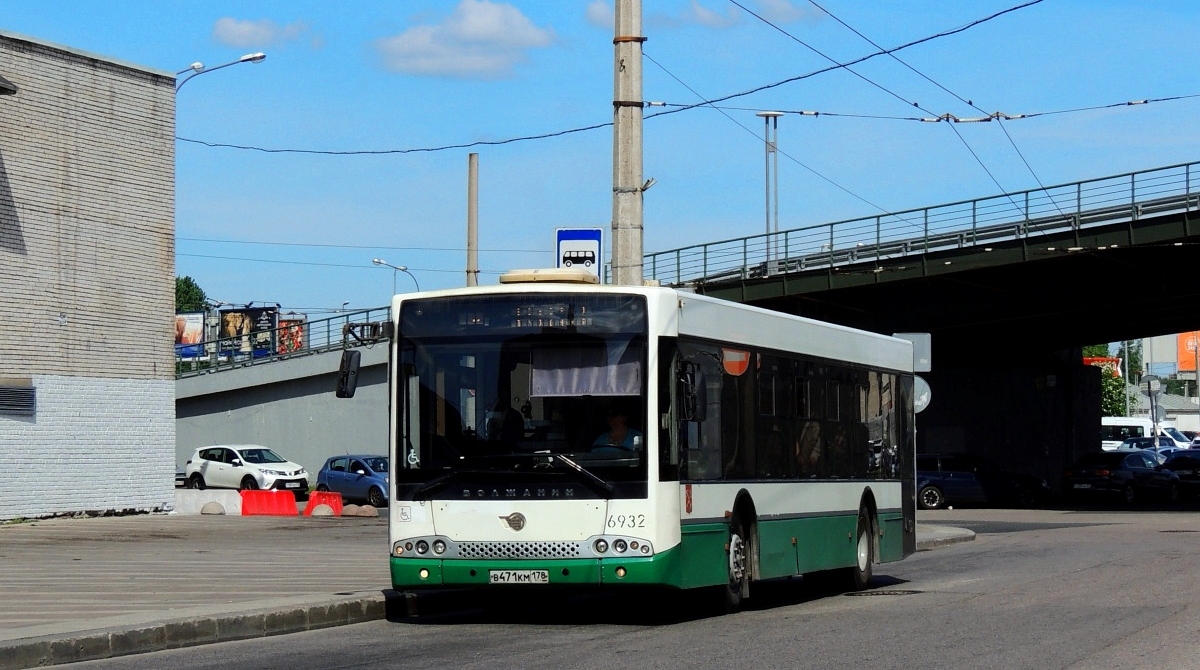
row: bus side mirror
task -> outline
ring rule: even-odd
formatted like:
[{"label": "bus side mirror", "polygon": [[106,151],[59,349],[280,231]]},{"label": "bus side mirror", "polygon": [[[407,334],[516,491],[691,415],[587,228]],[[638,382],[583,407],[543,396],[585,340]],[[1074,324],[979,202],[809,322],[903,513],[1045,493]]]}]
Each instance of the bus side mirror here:
[{"label": "bus side mirror", "polygon": [[354,349],[343,350],[340,364],[336,392],[336,398],[353,398],[356,389],[360,364],[361,352]]},{"label": "bus side mirror", "polygon": [[696,422],[703,422],[706,417],[707,402],[706,395],[706,387],[703,373],[695,363],[685,362],[681,365],[679,377],[680,418],[685,421]]}]

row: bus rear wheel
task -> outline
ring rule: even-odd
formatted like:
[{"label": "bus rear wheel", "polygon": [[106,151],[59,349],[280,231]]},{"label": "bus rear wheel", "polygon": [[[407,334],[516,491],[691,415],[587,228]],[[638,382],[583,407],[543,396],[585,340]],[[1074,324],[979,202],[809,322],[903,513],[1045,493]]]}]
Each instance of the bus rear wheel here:
[{"label": "bus rear wheel", "polygon": [[750,567],[749,557],[751,553],[750,539],[745,525],[740,516],[734,516],[730,523],[730,532],[727,552],[728,566],[728,582],[722,590],[724,612],[729,613],[734,613],[740,610],[743,599],[749,596]]}]

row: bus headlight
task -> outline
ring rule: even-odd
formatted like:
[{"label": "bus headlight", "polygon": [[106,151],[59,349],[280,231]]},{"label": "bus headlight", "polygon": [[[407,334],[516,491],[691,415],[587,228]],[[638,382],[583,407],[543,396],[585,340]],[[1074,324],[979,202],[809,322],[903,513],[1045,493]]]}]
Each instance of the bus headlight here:
[{"label": "bus headlight", "polygon": [[626,541],[622,539],[618,539],[613,542],[613,549],[618,553],[624,553],[628,548]]},{"label": "bus headlight", "polygon": [[597,539],[594,543],[593,547],[595,552],[598,554],[602,554],[607,552],[609,546],[607,541],[603,539]]},{"label": "bus headlight", "polygon": [[446,545],[444,541],[440,540],[435,540],[432,545],[434,553],[439,555],[443,554],[446,550]]},{"label": "bus headlight", "polygon": [[416,543],[416,549],[417,553],[423,555],[427,553],[429,549],[429,544],[425,540],[421,540]]}]

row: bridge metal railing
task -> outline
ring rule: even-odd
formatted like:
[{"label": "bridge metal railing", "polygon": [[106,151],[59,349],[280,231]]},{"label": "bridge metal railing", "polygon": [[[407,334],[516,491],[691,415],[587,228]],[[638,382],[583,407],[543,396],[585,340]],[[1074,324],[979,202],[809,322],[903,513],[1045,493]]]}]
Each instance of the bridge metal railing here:
[{"label": "bridge metal railing", "polygon": [[752,278],[863,262],[880,261],[918,254],[1036,236],[1197,208],[1200,204],[1200,190],[1192,194],[1192,172],[1198,171],[1200,162],[1189,163],[951,203],[731,239],[648,254],[644,257],[644,275],[667,285]]},{"label": "bridge metal railing", "polygon": [[176,379],[264,363],[304,355],[343,348],[343,326],[352,323],[387,321],[390,315],[389,306],[343,313],[327,318],[261,331],[213,340],[193,345],[176,345]]}]

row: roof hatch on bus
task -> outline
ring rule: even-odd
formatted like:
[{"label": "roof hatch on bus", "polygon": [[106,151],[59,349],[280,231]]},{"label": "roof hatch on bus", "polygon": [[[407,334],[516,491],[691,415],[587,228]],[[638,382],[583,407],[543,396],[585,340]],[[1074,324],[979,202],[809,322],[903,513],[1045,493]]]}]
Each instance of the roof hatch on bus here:
[{"label": "roof hatch on bus", "polygon": [[522,269],[512,270],[501,275],[499,279],[501,284],[533,283],[544,282],[587,284],[599,284],[599,278],[588,270],[577,268],[539,268],[537,269]]}]

